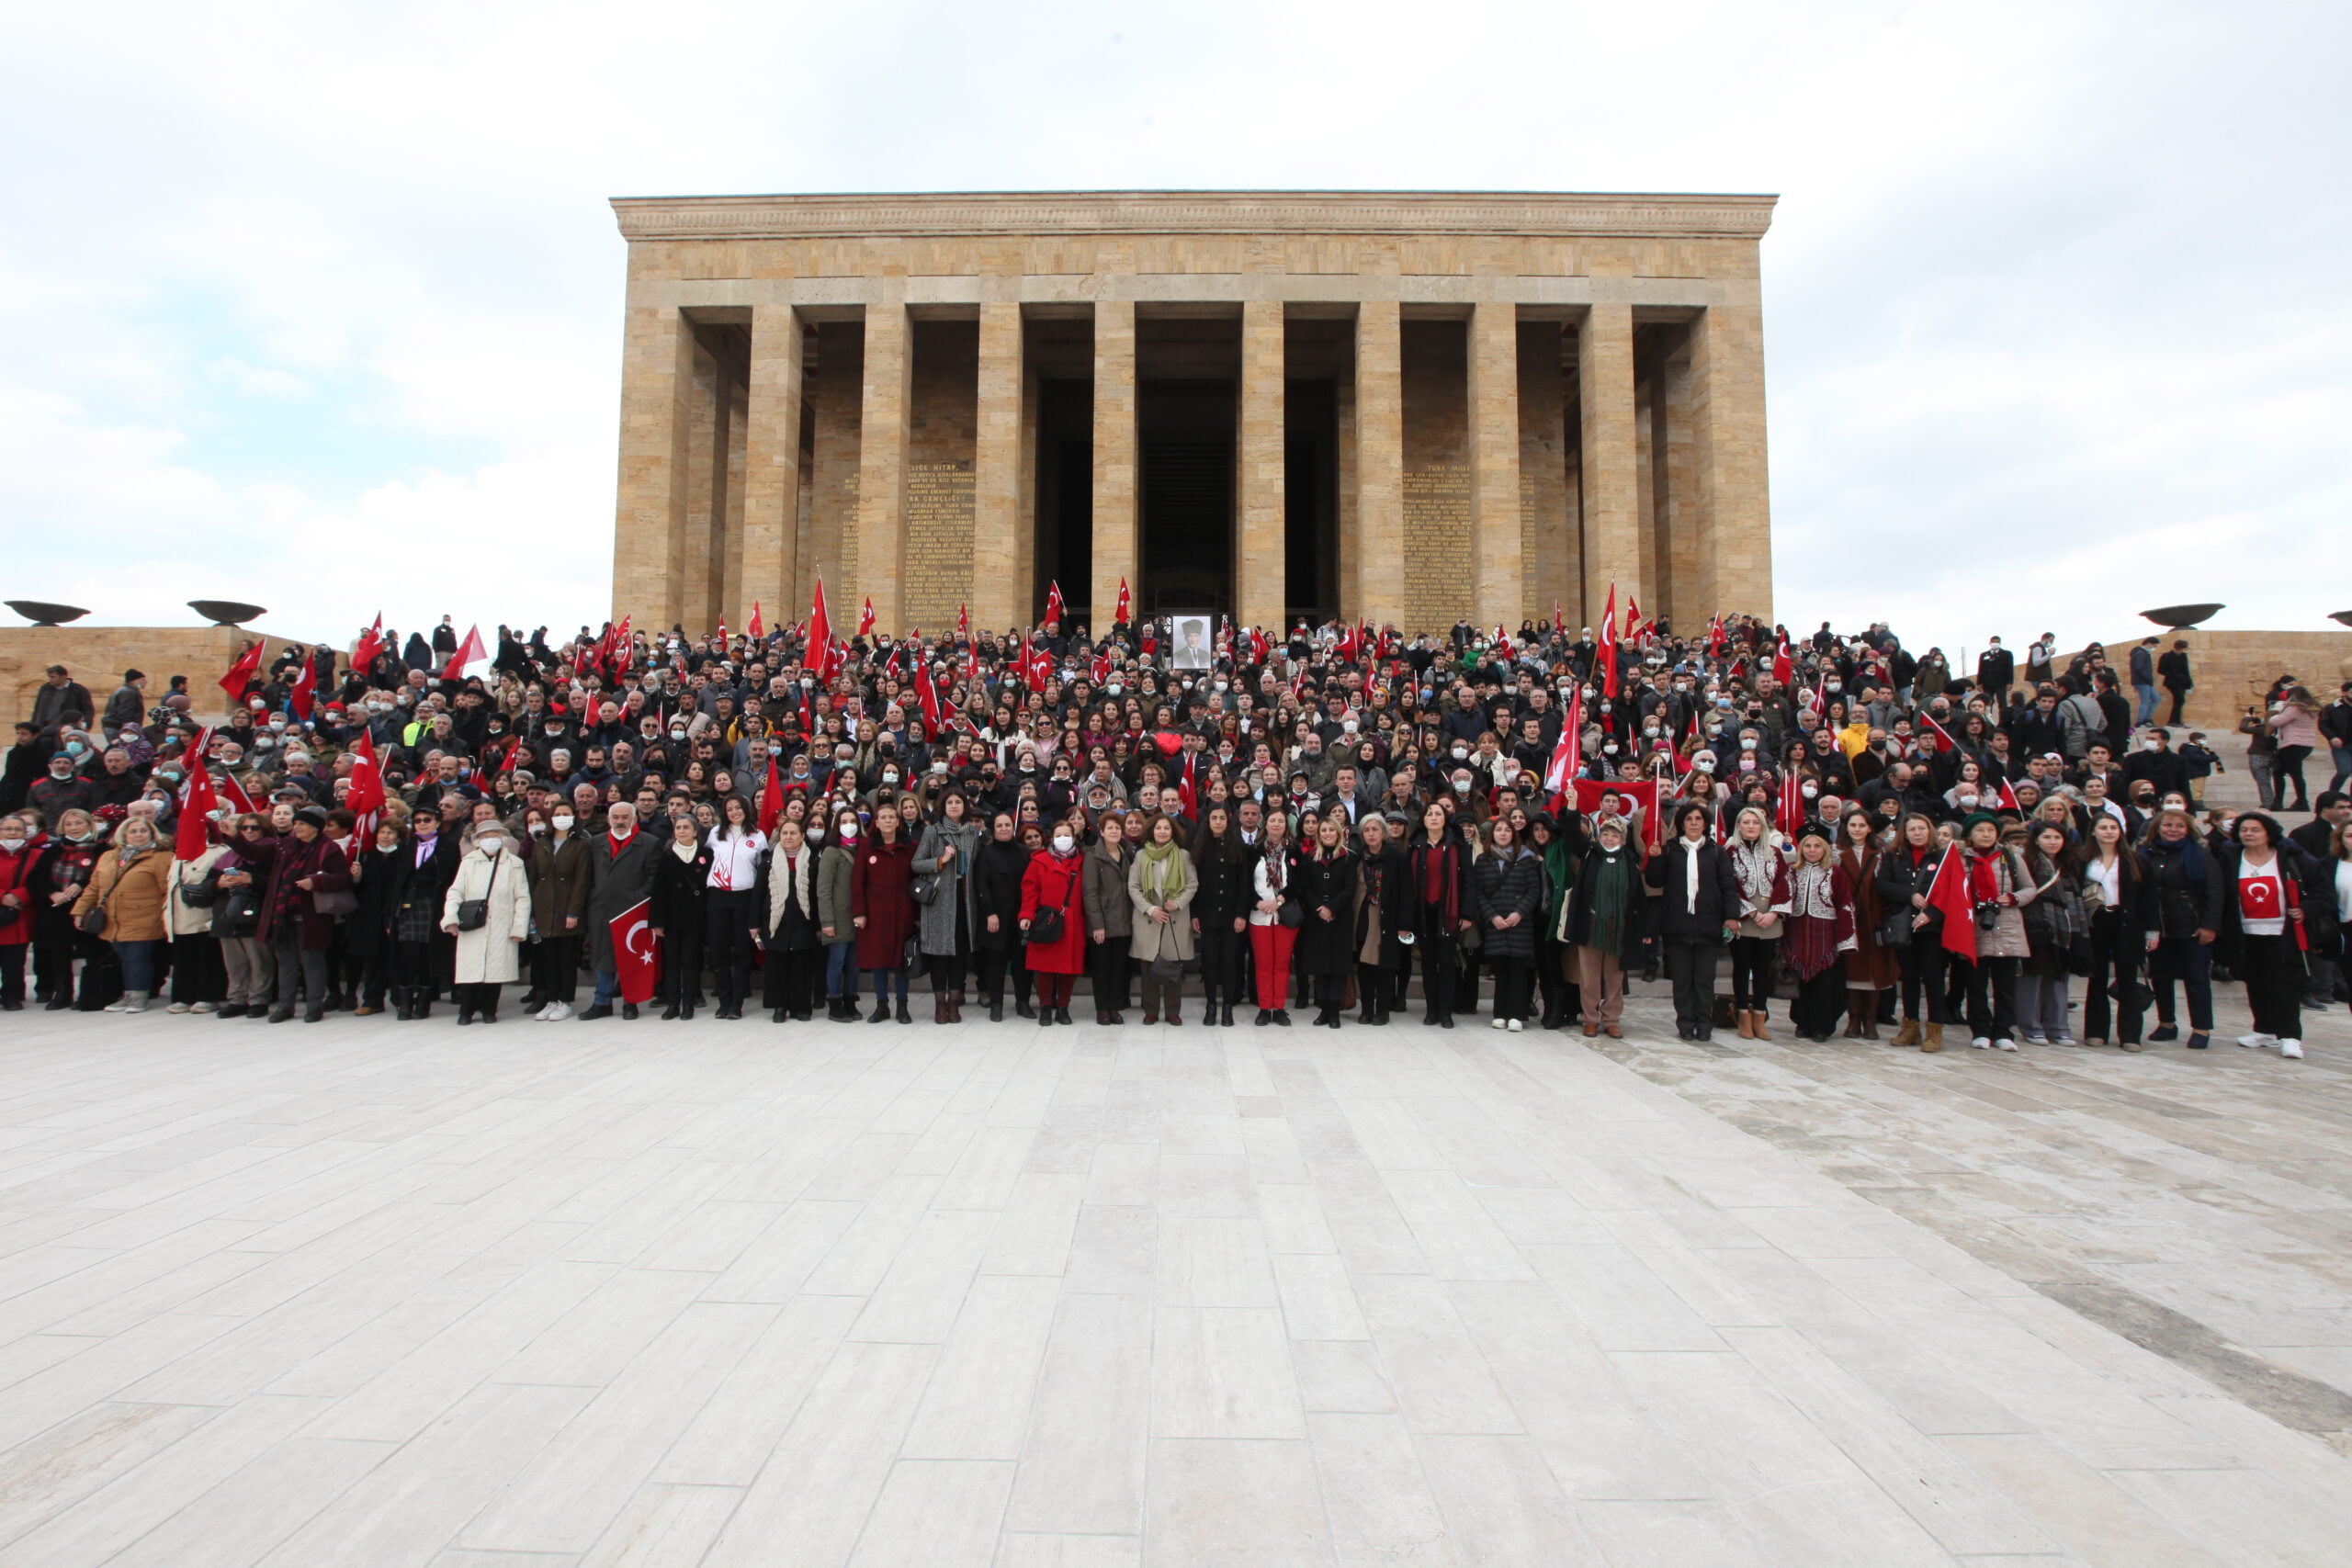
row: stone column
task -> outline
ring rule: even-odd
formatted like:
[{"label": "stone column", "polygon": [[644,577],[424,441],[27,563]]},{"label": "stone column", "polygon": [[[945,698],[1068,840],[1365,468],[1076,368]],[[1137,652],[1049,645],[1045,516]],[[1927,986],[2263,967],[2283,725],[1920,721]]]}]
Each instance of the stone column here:
[{"label": "stone column", "polygon": [[1019,597],[1021,548],[1017,504],[1021,480],[1020,440],[1023,419],[1023,321],[1019,302],[986,302],[980,305],[975,460],[971,616],[974,628],[1007,626],[1027,619],[1027,603]]},{"label": "stone column", "polygon": [[1351,613],[1376,626],[1393,621],[1408,632],[1422,629],[1404,626],[1405,579],[1403,484],[1404,429],[1399,303],[1396,299],[1364,301],[1359,306],[1355,346],[1356,530]]},{"label": "stone column", "polygon": [[[1146,614],[1140,579],[1135,306],[1133,300],[1101,300],[1095,306],[1093,331],[1091,570],[1090,630],[1107,630],[1116,608],[1118,584],[1124,577],[1134,593],[1134,615]],[[1073,595],[1075,585],[1064,585],[1065,596]]]},{"label": "stone column", "polygon": [[1581,583],[1572,573],[1574,542],[1565,431],[1565,379],[1562,367],[1563,334],[1561,322],[1545,320],[1521,323],[1519,335],[1521,526],[1525,604],[1522,614],[1549,620],[1556,602],[1566,616],[1580,604]]},{"label": "stone column", "polygon": [[1484,301],[1475,304],[1469,330],[1467,405],[1471,465],[1471,505],[1477,623],[1483,629],[1500,624],[1515,627],[1524,610],[1521,516],[1517,305]]},{"label": "stone column", "polygon": [[852,592],[835,614],[837,624],[854,629],[865,597],[872,597],[877,633],[905,636],[905,479],[910,432],[912,353],[907,309],[896,292],[865,307],[858,499],[858,559]]},{"label": "stone column", "polygon": [[1639,502],[1631,308],[1623,304],[1596,304],[1590,307],[1578,336],[1580,457],[1584,530],[1585,615],[1597,618],[1603,613],[1611,583],[1615,584],[1621,615],[1627,596],[1646,597],[1648,585],[1640,580]]},{"label": "stone column", "polygon": [[1748,613],[1771,620],[1773,606],[1760,308],[1752,304],[1709,307],[1690,327],[1688,402],[1692,431],[1690,461],[1701,517],[1700,581],[1692,614]]},{"label": "stone column", "polygon": [[745,479],[742,501],[741,604],[726,605],[731,625],[747,625],[752,601],[760,603],[767,626],[792,623],[804,598],[799,582],[798,526],[804,351],[803,330],[792,305],[757,305],[753,310],[745,427]]},{"label": "stone column", "polygon": [[692,326],[675,307],[632,306],[626,312],[615,545],[613,616],[632,616],[640,626],[666,629],[684,615],[684,562],[694,456],[691,446],[695,344]]},{"label": "stone column", "polygon": [[1283,625],[1286,603],[1285,389],[1286,366],[1284,309],[1280,301],[1247,300],[1242,306],[1237,473],[1239,480],[1233,554],[1234,615],[1241,626],[1262,626],[1278,632]]}]

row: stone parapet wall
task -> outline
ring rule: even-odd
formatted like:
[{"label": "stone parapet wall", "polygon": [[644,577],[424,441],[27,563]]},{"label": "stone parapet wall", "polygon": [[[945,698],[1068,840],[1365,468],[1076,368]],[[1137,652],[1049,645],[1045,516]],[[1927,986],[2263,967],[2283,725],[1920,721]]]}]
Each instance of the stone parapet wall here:
[{"label": "stone parapet wall", "polygon": [[297,640],[231,627],[141,627],[67,626],[57,627],[0,627],[0,694],[6,696],[8,724],[28,716],[48,666],[60,663],[89,692],[101,713],[128,667],[141,669],[149,678],[147,691],[150,706],[161,701],[173,675],[187,675],[197,716],[210,718],[225,717],[223,694],[216,682],[256,636],[268,645],[267,660],[287,646],[310,646]]}]

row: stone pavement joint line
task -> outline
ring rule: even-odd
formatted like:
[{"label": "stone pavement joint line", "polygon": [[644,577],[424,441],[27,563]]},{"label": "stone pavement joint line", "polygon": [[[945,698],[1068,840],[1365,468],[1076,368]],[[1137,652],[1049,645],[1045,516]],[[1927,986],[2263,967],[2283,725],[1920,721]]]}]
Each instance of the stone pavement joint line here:
[{"label": "stone pavement joint line", "polygon": [[2223,1048],[1918,1054],[1869,1043],[1674,1042],[1657,989],[1637,986],[1623,1041],[1459,1030],[816,1026],[331,1021],[316,1025],[19,1012],[0,1021],[0,1568],[1196,1567],[1221,1564],[1785,1565],[2322,1563],[2342,1562],[2352,1503],[2352,1032],[2340,1015],[2312,1023],[2307,1062]]}]

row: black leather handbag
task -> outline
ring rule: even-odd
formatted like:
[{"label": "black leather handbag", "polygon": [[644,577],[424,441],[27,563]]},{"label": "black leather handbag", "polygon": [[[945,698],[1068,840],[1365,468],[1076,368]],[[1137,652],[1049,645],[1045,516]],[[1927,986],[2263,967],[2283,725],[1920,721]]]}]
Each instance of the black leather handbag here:
[{"label": "black leather handbag", "polygon": [[488,892],[494,887],[500,862],[505,858],[502,855],[493,860],[490,881],[485,885],[485,897],[460,901],[458,907],[456,923],[460,932],[482,930],[487,924],[489,906]]}]

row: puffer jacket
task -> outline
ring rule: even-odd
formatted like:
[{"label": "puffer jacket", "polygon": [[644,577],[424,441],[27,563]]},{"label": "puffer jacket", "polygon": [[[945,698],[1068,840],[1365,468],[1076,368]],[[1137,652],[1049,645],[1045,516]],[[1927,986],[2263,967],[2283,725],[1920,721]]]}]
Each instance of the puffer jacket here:
[{"label": "puffer jacket", "polygon": [[[1545,886],[1542,859],[1514,844],[1510,854],[1484,853],[1471,862],[1470,877],[1475,920],[1483,939],[1483,952],[1492,959],[1530,959],[1533,958]],[[1522,917],[1517,925],[1497,930],[1493,919],[1516,913]]]}]

